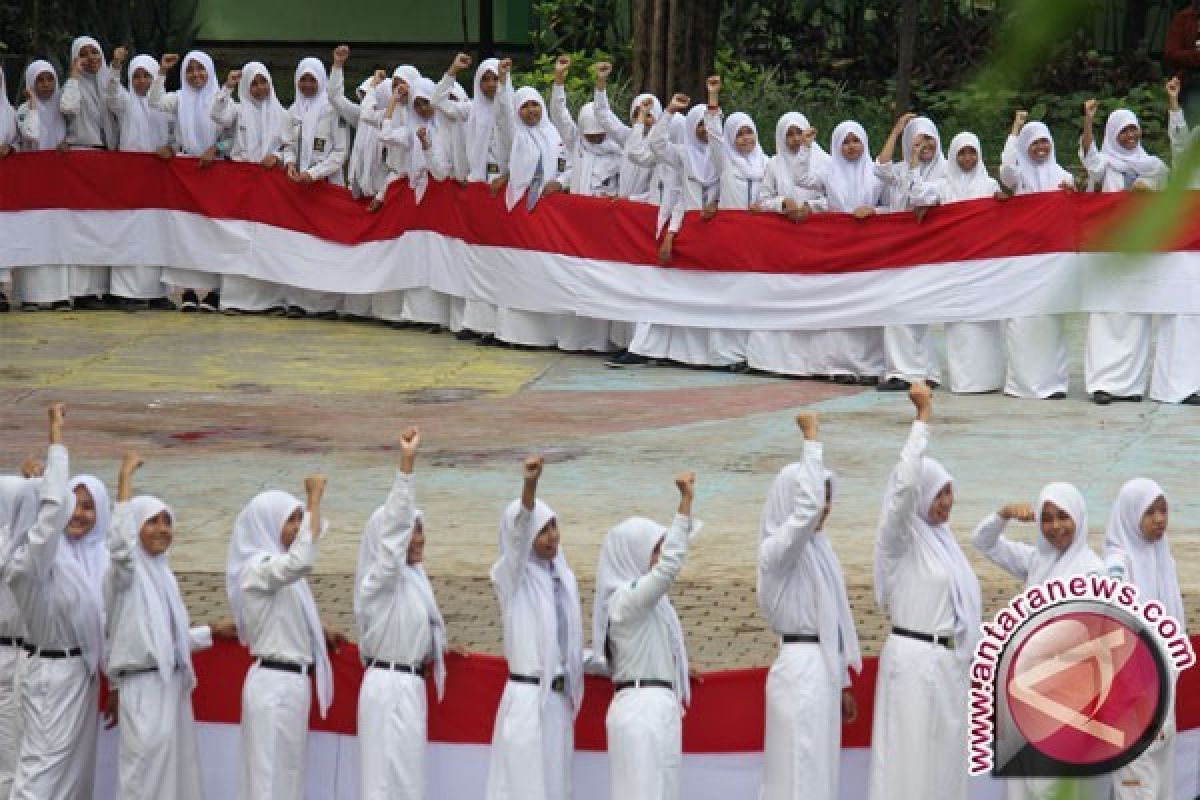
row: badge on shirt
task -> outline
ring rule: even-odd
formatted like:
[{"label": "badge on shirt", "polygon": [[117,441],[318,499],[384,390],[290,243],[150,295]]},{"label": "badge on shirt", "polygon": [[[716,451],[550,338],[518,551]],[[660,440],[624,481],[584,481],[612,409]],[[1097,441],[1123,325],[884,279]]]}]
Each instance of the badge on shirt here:
[{"label": "badge on shirt", "polygon": [[345,119],[339,116],[338,119],[338,128],[347,128],[347,123]]},{"label": "badge on shirt", "polygon": [[500,171],[498,164],[489,162],[486,166],[486,174],[490,176],[494,175],[498,176]]},{"label": "badge on shirt", "polygon": [[326,146],[326,139],[317,137],[313,141],[313,148],[314,152],[319,152],[324,153]]},{"label": "badge on shirt", "polygon": [[563,157],[559,157],[557,161],[557,172],[561,173],[566,171],[566,159]]}]

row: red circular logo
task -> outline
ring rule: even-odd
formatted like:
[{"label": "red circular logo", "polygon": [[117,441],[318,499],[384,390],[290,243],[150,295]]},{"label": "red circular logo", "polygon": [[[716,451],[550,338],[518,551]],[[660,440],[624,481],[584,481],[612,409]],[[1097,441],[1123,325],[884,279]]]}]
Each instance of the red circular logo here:
[{"label": "red circular logo", "polygon": [[1091,765],[1117,758],[1134,747],[1158,720],[1162,679],[1153,645],[1124,623],[1108,615],[1086,611],[1065,613],[1045,622],[1024,639],[1009,664],[1004,685],[1012,719],[1026,741],[1045,756],[1063,764]]}]

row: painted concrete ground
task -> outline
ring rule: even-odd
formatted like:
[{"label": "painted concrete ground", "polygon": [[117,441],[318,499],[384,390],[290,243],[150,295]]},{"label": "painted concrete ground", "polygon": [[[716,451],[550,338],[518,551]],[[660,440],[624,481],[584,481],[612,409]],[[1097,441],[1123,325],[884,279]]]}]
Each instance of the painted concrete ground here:
[{"label": "painted concrete ground", "polygon": [[[26,454],[44,451],[46,404],[66,401],[73,472],[90,471],[113,483],[123,449],[138,448],[147,458],[139,489],[161,495],[176,508],[179,535],[171,556],[195,617],[224,614],[223,568],[232,518],[253,493],[270,486],[299,492],[304,474],[320,470],[331,478],[325,507],[332,525],[314,581],[323,613],[352,630],[350,580],[361,526],[386,493],[395,466],[395,436],[404,424],[420,424],[425,443],[418,469],[418,496],[428,520],[427,564],[456,640],[474,649],[499,652],[498,616],[486,575],[495,555],[497,515],[519,489],[521,459],[530,452],[547,454],[542,496],[559,512],[567,553],[583,585],[588,616],[596,558],[605,530],[632,513],[668,520],[675,503],[672,475],[684,468],[698,472],[698,514],[706,523],[675,593],[696,662],[706,668],[768,663],[774,650],[754,601],[754,563],[761,504],[774,473],[800,451],[793,413],[805,406],[821,412],[828,464],[840,473],[839,496],[829,528],[851,584],[855,612],[869,652],[877,650],[883,625],[871,598],[872,547],[881,492],[908,429],[912,410],[904,396],[814,382],[673,368],[609,371],[598,357],[477,347],[451,338],[372,325],[259,318],[96,313],[0,315],[0,470],[13,471]],[[1099,547],[1110,501],[1123,480],[1142,474],[1157,478],[1171,494],[1172,537],[1193,616],[1200,580],[1200,411],[1148,403],[1098,408],[1085,401],[1078,373],[1070,399],[1042,402],[936,393],[933,450],[959,481],[953,524],[964,541],[977,521],[1004,502],[1031,500],[1047,480],[1073,480],[1088,497],[1093,543]],[[1000,571],[971,554],[993,609],[1016,585]],[[1073,322],[1073,352],[1079,353],[1082,324]]]}]

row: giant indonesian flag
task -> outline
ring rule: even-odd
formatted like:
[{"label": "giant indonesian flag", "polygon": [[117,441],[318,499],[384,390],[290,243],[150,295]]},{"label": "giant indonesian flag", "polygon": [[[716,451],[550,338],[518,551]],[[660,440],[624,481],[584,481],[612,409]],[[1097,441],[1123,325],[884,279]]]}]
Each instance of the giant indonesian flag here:
[{"label": "giant indonesian flag", "polygon": [[[154,155],[77,151],[16,154],[0,162],[0,268],[48,264],[141,265],[192,268],[254,277],[307,289],[356,294],[422,287],[516,309],[698,327],[773,330],[834,328],[997,318],[1088,310],[1200,314],[1200,224],[1190,223],[1152,256],[1134,259],[1112,252],[1111,233],[1146,201],[1139,195],[1052,192],[1000,201],[985,199],[935,208],[921,222],[911,213],[888,214],[861,221],[844,214],[821,214],[797,225],[779,215],[723,210],[709,222],[690,212],[676,242],[674,263],[658,265],[654,238],[656,208],[640,203],[564,195],[545,197],[531,213],[521,204],[511,213],[482,184],[433,183],[419,206],[404,181],[394,183],[383,211],[372,215],[344,189],[324,183],[300,186],[258,165],[221,162],[203,170],[193,158],[157,159]],[[1200,209],[1200,196],[1184,201]]]},{"label": "giant indonesian flag", "polygon": [[[693,686],[692,703],[684,718],[681,800],[756,800],[761,779],[766,671],[765,667],[709,673]],[[428,800],[481,800],[484,795],[492,727],[508,671],[502,658],[475,654],[465,657],[448,654],[445,701],[439,704],[428,680],[429,744],[427,756]],[[236,798],[239,778],[239,723],[242,680],[252,661],[242,646],[220,641],[214,649],[194,655],[199,683],[194,695],[205,796],[211,798]],[[355,735],[358,692],[363,673],[356,647],[346,646],[332,658],[336,694],[327,719],[319,719],[314,701],[307,759],[307,800],[358,800],[358,747]],[[610,800],[604,719],[613,692],[607,679],[588,676],[582,710],[577,718],[573,800]],[[860,709],[857,721],[842,727],[841,798],[865,800],[877,660],[869,657],[852,687]],[[1176,800],[1193,800],[1200,792],[1200,670],[1184,671],[1177,688]],[[96,800],[115,800],[117,732],[111,730],[101,737]],[[1003,800],[1003,782],[986,777],[971,779],[971,800]],[[1200,647],[1200,637],[1193,637],[1193,646]]]}]

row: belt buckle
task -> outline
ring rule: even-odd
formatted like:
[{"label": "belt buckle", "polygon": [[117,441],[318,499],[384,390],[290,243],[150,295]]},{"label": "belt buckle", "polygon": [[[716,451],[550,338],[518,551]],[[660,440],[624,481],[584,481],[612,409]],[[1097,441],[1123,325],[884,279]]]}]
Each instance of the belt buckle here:
[{"label": "belt buckle", "polygon": [[551,691],[561,692],[565,692],[565,676],[559,675],[554,677],[550,685]]},{"label": "belt buckle", "polygon": [[943,637],[945,641],[945,646],[949,649],[953,650],[956,649],[955,640],[955,636],[949,636]]}]

